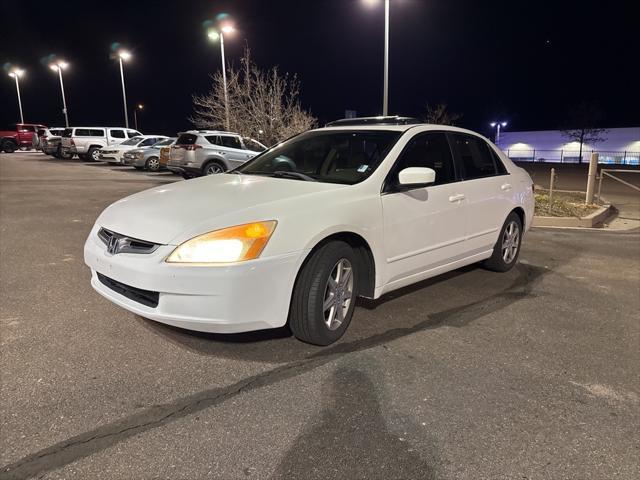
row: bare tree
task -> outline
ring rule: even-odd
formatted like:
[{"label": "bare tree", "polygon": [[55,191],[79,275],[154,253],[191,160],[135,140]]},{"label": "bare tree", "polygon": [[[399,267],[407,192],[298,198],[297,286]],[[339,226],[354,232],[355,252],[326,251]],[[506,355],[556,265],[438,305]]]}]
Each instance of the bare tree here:
[{"label": "bare tree", "polygon": [[563,137],[570,141],[579,143],[579,163],[582,163],[583,144],[587,144],[593,146],[598,143],[603,142],[606,138],[607,129],[595,127],[600,119],[601,113],[598,108],[591,104],[584,101],[571,110],[568,116],[567,127],[561,131]]},{"label": "bare tree", "polygon": [[440,103],[435,106],[432,106],[429,104],[426,105],[426,111],[425,118],[426,122],[431,124],[446,125],[454,125],[461,117],[462,119],[462,114],[455,113],[448,111],[446,103]]},{"label": "bare tree", "polygon": [[[229,109],[229,129],[245,136],[256,138],[266,145],[271,145],[314,127],[317,123],[317,119],[301,107],[299,99],[300,91],[300,83],[295,75],[281,74],[277,66],[264,71],[251,61],[249,48],[247,46],[239,70],[230,65],[227,69],[227,77]],[[194,113],[190,120],[197,128],[224,128],[225,122],[224,85],[221,71],[212,75],[212,88],[206,95],[193,95]]]}]

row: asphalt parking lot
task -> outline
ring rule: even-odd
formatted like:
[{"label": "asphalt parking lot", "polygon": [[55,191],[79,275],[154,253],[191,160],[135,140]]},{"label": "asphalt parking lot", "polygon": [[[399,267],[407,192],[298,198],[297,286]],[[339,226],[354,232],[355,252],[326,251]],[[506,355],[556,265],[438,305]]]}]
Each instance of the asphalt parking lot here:
[{"label": "asphalt parking lot", "polygon": [[74,160],[64,161],[33,153],[0,154],[1,406],[0,478],[89,479],[254,479],[481,479],[640,478],[640,233],[572,230],[533,230],[526,238],[519,267],[503,275],[472,266],[390,294],[375,302],[361,302],[345,338],[327,349],[305,345],[282,330],[230,336],[199,334],[166,327],[125,312],[93,292],[82,256],[83,243],[99,211],[118,198],[178,178]]}]

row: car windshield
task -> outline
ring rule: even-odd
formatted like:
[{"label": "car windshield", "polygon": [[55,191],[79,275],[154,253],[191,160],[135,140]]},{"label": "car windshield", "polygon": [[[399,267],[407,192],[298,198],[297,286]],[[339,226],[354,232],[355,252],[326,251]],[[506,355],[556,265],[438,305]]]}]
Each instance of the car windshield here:
[{"label": "car windshield", "polygon": [[275,146],[235,170],[240,173],[247,174],[274,176],[299,180],[316,181],[327,183],[355,184],[362,181],[372,174],[401,135],[402,132],[382,130],[352,130],[326,131],[318,130],[302,134]]},{"label": "car windshield", "polygon": [[133,137],[121,143],[121,145],[134,146],[141,142],[143,140],[145,140],[141,137]]},{"label": "car windshield", "polygon": [[159,148],[159,147],[171,145],[174,141],[175,139],[168,138],[170,139],[165,139],[155,143],[151,146],[154,148]]}]

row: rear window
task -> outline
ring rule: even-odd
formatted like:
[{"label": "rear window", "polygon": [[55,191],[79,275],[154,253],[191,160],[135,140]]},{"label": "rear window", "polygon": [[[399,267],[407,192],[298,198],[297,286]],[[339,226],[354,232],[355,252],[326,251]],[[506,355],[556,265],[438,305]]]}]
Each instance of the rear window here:
[{"label": "rear window", "polygon": [[453,134],[452,136],[455,149],[463,170],[463,178],[467,180],[492,176],[499,174],[493,157],[486,142],[480,138],[463,134]]},{"label": "rear window", "polygon": [[242,149],[241,143],[239,138],[238,137],[230,136],[220,136],[220,141],[222,146],[230,148]]},{"label": "rear window", "polygon": [[110,136],[113,138],[126,138],[124,130],[116,129],[112,129],[114,130],[110,130]]},{"label": "rear window", "polygon": [[176,142],[177,145],[193,145],[195,144],[197,140],[197,136],[193,134],[184,133],[186,134],[181,134],[178,138]]}]

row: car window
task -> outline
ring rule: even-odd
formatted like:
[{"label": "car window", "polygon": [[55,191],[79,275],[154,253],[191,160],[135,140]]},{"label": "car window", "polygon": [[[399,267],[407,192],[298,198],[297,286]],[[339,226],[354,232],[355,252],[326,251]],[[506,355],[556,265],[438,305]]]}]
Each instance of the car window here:
[{"label": "car window", "polygon": [[502,161],[496,151],[488,145],[486,145],[494,159],[495,164],[497,169],[497,173],[500,175],[508,174],[508,172]]},{"label": "car window", "polygon": [[435,185],[447,184],[456,181],[454,163],[450,148],[445,133],[439,132],[428,132],[415,135],[407,144],[404,148],[392,170],[389,178],[393,184],[397,183],[397,176],[401,170],[411,167],[424,167],[433,169],[436,173]]},{"label": "car window", "polygon": [[244,142],[245,149],[256,152],[262,152],[266,150],[266,147],[265,147],[256,141],[250,138],[244,137],[243,140],[243,144]]},{"label": "car window", "polygon": [[33,126],[27,125],[22,125],[18,127],[21,132],[35,132],[36,130],[37,129]]},{"label": "car window", "polygon": [[110,136],[113,138],[126,138],[124,130],[116,129],[111,129],[110,132]]},{"label": "car window", "polygon": [[91,136],[90,129],[78,128],[77,128],[74,135],[77,137],[87,137]]},{"label": "car window", "polygon": [[320,182],[350,184],[359,183],[370,176],[380,164],[400,136],[402,132],[379,130],[345,130],[333,131],[314,131],[301,134],[264,152],[237,169],[241,173],[261,175],[280,175],[284,172],[302,174]]},{"label": "car window", "polygon": [[61,136],[69,138],[73,135],[73,129],[71,128],[66,128]]},{"label": "car window", "polygon": [[90,134],[91,136],[100,137],[104,137],[105,135],[105,133],[103,129],[90,129]]},{"label": "car window", "polygon": [[221,141],[219,136],[215,135],[207,135],[204,137],[210,144],[217,145],[222,145]]},{"label": "car window", "polygon": [[140,146],[150,146],[156,143],[157,143],[158,139],[156,138],[146,138],[141,144],[140,142]]},{"label": "car window", "polygon": [[496,175],[498,173],[494,159],[489,150],[485,141],[478,137],[464,134],[456,134],[451,134],[452,143],[462,170],[461,174],[464,179],[468,180]]},{"label": "car window", "polygon": [[129,138],[132,138],[137,136],[141,136],[142,134],[139,132],[135,130],[127,130],[127,134]]},{"label": "car window", "polygon": [[196,135],[187,133],[184,133],[179,136],[176,142],[177,145],[192,145],[196,143],[197,137]]},{"label": "car window", "polygon": [[220,138],[221,145],[225,147],[238,149],[242,149],[242,146],[239,137],[231,136],[224,136],[222,135],[218,138]]}]

